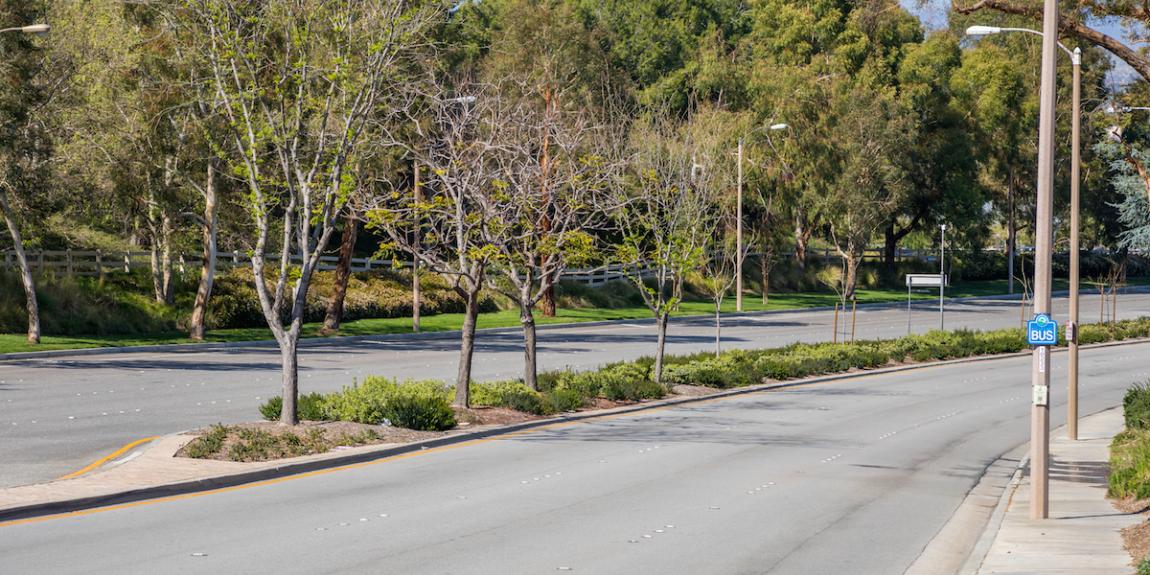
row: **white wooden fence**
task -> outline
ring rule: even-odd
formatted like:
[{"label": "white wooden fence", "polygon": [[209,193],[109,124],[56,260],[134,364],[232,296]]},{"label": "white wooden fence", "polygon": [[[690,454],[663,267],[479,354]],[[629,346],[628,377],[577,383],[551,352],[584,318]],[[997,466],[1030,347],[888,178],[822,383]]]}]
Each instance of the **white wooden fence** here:
[{"label": "white wooden fence", "polygon": [[[126,273],[139,268],[150,269],[151,253],[145,251],[108,252],[85,250],[34,250],[25,252],[33,273],[42,273],[49,270],[71,276],[102,276],[109,273],[122,272]],[[597,285],[626,278],[621,265],[612,265],[593,268],[576,268],[564,270],[562,277],[568,280]],[[353,258],[351,262],[352,271],[358,272],[392,268],[393,261],[368,258]],[[250,258],[238,251],[218,253],[217,264],[220,268],[250,265]],[[190,259],[181,254],[174,259],[173,267],[182,273],[200,267],[199,255]],[[898,259],[931,258],[936,252],[929,250],[915,250],[899,249]],[[12,270],[18,268],[14,250],[7,250],[3,252],[5,270]],[[321,256],[319,270],[332,270],[336,268],[338,256]],[[828,249],[809,251],[812,257],[834,258],[836,254]],[[867,250],[866,259],[882,258],[881,250]],[[399,262],[400,267],[411,268],[412,262]],[[649,270],[643,273],[648,276],[653,271]],[[269,261],[276,259],[269,255]]]}]

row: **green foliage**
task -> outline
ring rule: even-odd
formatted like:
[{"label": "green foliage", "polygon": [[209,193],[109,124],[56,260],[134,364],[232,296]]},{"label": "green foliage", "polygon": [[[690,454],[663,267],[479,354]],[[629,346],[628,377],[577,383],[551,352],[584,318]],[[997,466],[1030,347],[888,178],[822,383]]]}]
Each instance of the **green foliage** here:
[{"label": "green foliage", "polygon": [[201,459],[208,458],[217,453],[221,450],[230,430],[221,424],[215,424],[209,428],[208,432],[194,439],[185,446],[184,452],[187,457]]},{"label": "green foliage", "polygon": [[1115,436],[1111,445],[1109,485],[1109,496],[1117,498],[1132,497],[1136,499],[1150,498],[1150,429],[1140,428],[1130,428]]},{"label": "green foliage", "polygon": [[[297,402],[297,415],[300,420],[309,421],[328,421],[333,419],[326,396],[320,393],[308,393],[299,396]],[[270,398],[261,405],[259,410],[264,419],[270,421],[278,421],[282,413],[282,396],[275,396]]]},{"label": "green foliage", "polygon": [[1144,558],[1138,563],[1137,568],[1136,575],[1150,575],[1150,558]]},{"label": "green foliage", "polygon": [[[150,279],[141,271],[130,274],[109,273],[108,279],[103,286],[95,278],[42,275],[37,278],[38,284],[37,298],[40,307],[42,332],[48,335],[90,335],[123,336],[149,334],[168,334],[177,332],[177,313],[152,299],[150,295]],[[27,320],[23,287],[17,274],[8,272],[0,272],[0,332],[19,333],[26,330]]]},{"label": "green foliage", "polygon": [[[372,318],[410,317],[412,310],[411,280],[408,272],[380,271],[354,273],[350,278],[344,304],[343,321]],[[222,275],[217,281],[208,319],[210,328],[263,327],[266,323],[255,289],[253,272],[247,268],[239,268]],[[453,291],[442,277],[434,274],[423,274],[421,278],[421,314],[463,313],[465,305],[461,297]],[[304,322],[323,322],[329,300],[335,291],[334,272],[315,273],[308,293]],[[482,297],[480,304],[480,312],[495,312],[500,307],[492,297]]]},{"label": "green foliage", "polygon": [[1128,429],[1150,429],[1150,381],[1132,386],[1123,398],[1123,410],[1125,425]]},{"label": "green foliage", "polygon": [[660,398],[666,395],[667,391],[665,387],[648,379],[611,379],[606,382],[602,389],[602,396],[607,399],[615,401],[637,401]]},{"label": "green foliage", "polygon": [[1112,323],[1090,324],[1085,324],[1080,327],[1079,338],[1079,344],[1099,343],[1109,341],[1119,341],[1127,339],[1145,337],[1150,336],[1150,318],[1140,318],[1132,320],[1124,320]]},{"label": "green foliage", "polygon": [[494,382],[471,384],[471,401],[473,405],[481,406],[504,407],[527,413],[538,415],[544,415],[550,412],[542,394],[531,389],[519,381],[501,381]]},{"label": "green foliage", "polygon": [[450,395],[443,383],[435,381],[408,381],[401,383],[391,379],[374,376],[369,376],[361,383],[345,388],[341,391],[327,396],[325,400],[330,413],[340,420],[371,424],[389,423],[394,426],[427,431],[441,431],[454,427],[456,422],[450,404]]},{"label": "green foliage", "polygon": [[575,411],[587,404],[590,398],[584,396],[574,390],[568,389],[555,389],[549,391],[543,392],[542,397],[545,412],[549,414]]},{"label": "green foliage", "polygon": [[456,420],[446,388],[438,382],[404,383],[390,396],[386,404],[385,415],[397,427],[426,431],[444,431],[455,427]]}]

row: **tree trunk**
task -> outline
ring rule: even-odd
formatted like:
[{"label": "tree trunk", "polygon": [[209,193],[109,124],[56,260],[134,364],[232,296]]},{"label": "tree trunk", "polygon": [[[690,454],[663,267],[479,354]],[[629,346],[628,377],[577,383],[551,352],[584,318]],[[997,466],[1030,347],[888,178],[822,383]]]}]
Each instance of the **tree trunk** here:
[{"label": "tree trunk", "polygon": [[[541,207],[543,211],[541,225],[544,239],[552,228],[550,216],[551,203],[551,194],[549,186],[549,179],[551,167],[550,150],[551,137],[550,128],[550,120],[556,97],[551,85],[544,86],[543,96],[545,107],[545,120],[542,138],[541,176]],[[539,305],[542,314],[546,317],[556,317],[556,307],[554,281],[545,290]]]},{"label": "tree trunk", "polygon": [[150,225],[151,239],[149,250],[150,260],[150,268],[153,286],[153,297],[156,302],[160,303],[164,303],[164,294],[163,281],[161,269],[160,256],[161,247],[159,244],[159,235],[154,225]]},{"label": "tree trunk", "polygon": [[456,385],[454,406],[467,409],[470,405],[470,386],[475,334],[479,304],[479,282],[476,282],[476,287],[468,287],[463,294],[465,301],[465,314],[461,332],[461,345]]},{"label": "tree trunk", "polygon": [[297,404],[298,390],[298,355],[297,350],[298,336],[290,333],[285,333],[284,340],[280,342],[282,366],[282,409],[280,419],[280,424],[292,426],[298,424]]},{"label": "tree trunk", "polygon": [[12,239],[15,253],[20,269],[21,278],[26,298],[26,308],[28,320],[27,341],[32,344],[40,344],[40,323],[38,305],[35,285],[27,259],[18,225],[11,211],[6,190],[0,189],[0,206]]},{"label": "tree trunk", "polygon": [[217,195],[215,175],[215,166],[210,164],[208,168],[204,192],[203,254],[200,279],[189,324],[190,338],[194,340],[203,340],[206,329],[206,310],[214,285],[214,277],[216,272],[218,216]]},{"label": "tree trunk", "polygon": [[539,305],[541,313],[546,317],[555,317],[557,310],[555,295],[555,290],[554,283],[550,284],[545,291]]},{"label": "tree trunk", "polygon": [[769,285],[772,254],[768,251],[765,251],[760,257],[760,262],[762,301],[762,305],[767,305],[769,301]]},{"label": "tree trunk", "polygon": [[721,306],[722,300],[720,299],[715,302],[714,324],[715,326],[715,357],[718,358],[721,354]]},{"label": "tree trunk", "polygon": [[173,264],[171,248],[172,244],[173,226],[172,219],[169,213],[165,211],[162,215],[162,220],[161,227],[163,238],[163,249],[161,255],[161,274],[163,295],[162,302],[167,305],[173,305],[174,299]]},{"label": "tree trunk", "polygon": [[668,322],[668,313],[662,311],[657,314],[657,345],[653,375],[654,382],[661,385],[662,383],[662,374]]},{"label": "tree trunk", "polygon": [[896,263],[899,238],[895,231],[895,225],[892,221],[886,229],[884,233],[884,266],[888,272],[893,274],[896,267]]},{"label": "tree trunk", "polygon": [[801,226],[796,228],[795,241],[795,257],[797,266],[802,270],[805,270],[807,259],[807,239],[808,237]]},{"label": "tree trunk", "polygon": [[538,391],[537,372],[537,349],[536,326],[531,307],[520,303],[520,321],[523,328],[524,342],[524,382],[530,389]]},{"label": "tree trunk", "polygon": [[1013,174],[1011,174],[1008,184],[1008,219],[1007,242],[1008,274],[1008,293],[1013,295],[1015,282],[1015,262],[1016,240],[1016,233]]},{"label": "tree trunk", "polygon": [[323,329],[326,332],[338,331],[343,317],[345,300],[351,273],[351,263],[358,230],[358,224],[355,212],[349,209],[345,222],[335,276],[335,282],[333,295],[327,307]]},{"label": "tree trunk", "polygon": [[857,270],[861,258],[857,258],[853,255],[844,256],[844,262],[846,269],[846,273],[844,279],[844,299],[848,301],[855,300],[857,279]]}]

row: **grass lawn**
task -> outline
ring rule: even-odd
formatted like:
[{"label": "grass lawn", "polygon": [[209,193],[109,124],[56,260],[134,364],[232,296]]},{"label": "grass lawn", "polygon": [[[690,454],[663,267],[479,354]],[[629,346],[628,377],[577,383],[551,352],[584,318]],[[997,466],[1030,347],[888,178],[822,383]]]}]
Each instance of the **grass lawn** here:
[{"label": "grass lawn", "polygon": [[[29,345],[22,334],[0,334],[0,353],[187,343],[194,343],[179,332],[152,336],[113,336],[67,337],[44,336],[40,345]],[[838,300],[834,293],[779,293],[770,297],[765,306],[757,295],[744,295],[744,311],[780,310],[832,306]],[[537,317],[538,324],[578,323],[595,321],[649,318],[652,314],[644,307],[610,308],[560,309],[555,318]],[[407,333],[411,331],[411,318],[360,319],[344,323],[339,334],[347,336]],[[966,297],[996,295],[1006,293],[1006,280],[959,283],[947,290],[948,297]],[[207,335],[207,342],[240,342],[272,339],[270,330],[258,328],[214,330]],[[442,314],[422,317],[421,327],[424,332],[458,330],[462,322],[462,314]],[[859,304],[906,301],[906,291],[898,289],[858,290]],[[479,315],[478,328],[513,327],[519,326],[518,311],[510,310]],[[683,303],[674,315],[678,317],[686,316],[709,315],[713,313],[713,303],[709,301],[691,301]],[[306,324],[303,337],[319,337],[320,324]],[[723,302],[723,313],[734,313],[736,300],[732,295]],[[938,294],[920,290],[911,295],[915,300],[934,299]],[[1084,295],[1096,292],[1096,288],[1084,281],[1081,288]],[[1068,289],[1066,280],[1055,280],[1054,290]],[[1149,280],[1133,280],[1130,284],[1146,284]]]}]

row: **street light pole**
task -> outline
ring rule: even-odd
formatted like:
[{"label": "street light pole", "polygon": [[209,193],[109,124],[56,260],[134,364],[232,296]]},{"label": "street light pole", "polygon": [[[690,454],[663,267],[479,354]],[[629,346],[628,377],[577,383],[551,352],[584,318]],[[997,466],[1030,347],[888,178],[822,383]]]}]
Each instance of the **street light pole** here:
[{"label": "street light pole", "polygon": [[[1057,41],[1058,23],[1057,0],[1044,0],[1043,27],[1042,32],[1020,28],[1001,28],[985,26],[971,26],[966,32],[971,35],[995,34],[1007,31],[1028,33],[1043,36],[1042,48],[1037,193],[1034,315],[1049,315],[1051,308],[1051,272],[1053,233],[1054,122],[1056,99],[1056,50],[1060,48],[1071,57],[1074,71],[1073,156],[1072,168],[1071,293],[1071,318],[1072,332],[1077,332],[1078,308],[1078,219],[1080,104],[1080,72],[1081,50],[1072,52]],[[1033,349],[1032,372],[1033,396],[1031,442],[1031,496],[1030,517],[1035,520],[1048,518],[1049,496],[1049,347],[1040,345]],[[1069,431],[1076,438],[1077,412],[1077,341],[1071,343],[1070,407],[1071,413]]]},{"label": "street light pole", "polygon": [[[743,265],[744,261],[743,244],[743,178],[744,141],[741,137],[738,142],[737,157],[737,189],[736,258],[736,312],[743,312]],[[788,129],[788,125],[784,123],[776,123],[766,127],[767,132]],[[693,156],[692,159],[692,178],[694,178],[697,165]],[[759,257],[765,257],[764,253]],[[764,291],[767,286],[763,286]]]},{"label": "street light pole", "polygon": [[940,255],[939,261],[940,266],[939,301],[940,325],[940,330],[945,330],[944,301],[944,294],[946,281],[945,268],[945,238],[946,224],[941,224]]},{"label": "street light pole", "polygon": [[[1052,230],[1054,160],[1055,144],[1056,66],[1058,43],[1058,0],[1045,0],[1044,7],[1041,71],[1037,193],[1037,202],[1034,315],[1049,314],[1051,306]],[[1048,517],[1049,497],[1048,489],[1049,439],[1049,395],[1050,367],[1048,346],[1036,346],[1033,352],[1031,380],[1034,390],[1032,414],[1031,461],[1031,496],[1030,519],[1044,519]]]},{"label": "street light pole", "polygon": [[743,168],[744,146],[743,141],[741,137],[738,142],[737,181],[737,190],[736,255],[736,312],[743,312]]},{"label": "street light pole", "polygon": [[1078,393],[1079,359],[1078,329],[1079,315],[1079,284],[1080,220],[1079,216],[1080,202],[1080,146],[1081,112],[1081,48],[1076,48],[1072,56],[1073,73],[1072,102],[1072,140],[1070,230],[1070,272],[1069,284],[1070,296],[1067,336],[1069,349],[1067,437],[1074,442],[1078,439]]}]

